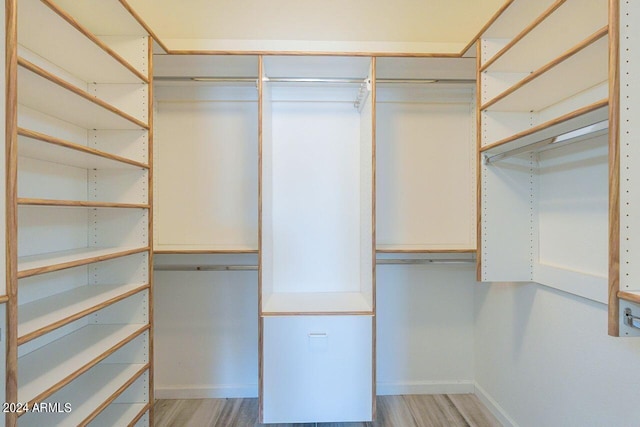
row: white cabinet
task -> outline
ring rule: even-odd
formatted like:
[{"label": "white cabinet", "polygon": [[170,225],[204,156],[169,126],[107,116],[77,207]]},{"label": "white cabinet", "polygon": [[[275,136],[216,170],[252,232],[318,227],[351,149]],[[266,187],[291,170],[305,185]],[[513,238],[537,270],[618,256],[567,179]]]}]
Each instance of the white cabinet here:
[{"label": "white cabinet", "polygon": [[270,316],[263,319],[263,396],[262,403],[263,423],[342,422],[355,422],[371,419],[373,407],[372,374],[373,318],[369,316]]}]

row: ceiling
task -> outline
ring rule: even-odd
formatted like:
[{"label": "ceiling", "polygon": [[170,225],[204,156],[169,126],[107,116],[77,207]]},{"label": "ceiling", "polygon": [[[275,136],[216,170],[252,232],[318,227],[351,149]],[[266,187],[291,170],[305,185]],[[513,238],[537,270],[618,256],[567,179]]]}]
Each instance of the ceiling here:
[{"label": "ceiling", "polygon": [[135,9],[157,34],[171,49],[172,41],[189,39],[208,40],[233,40],[237,41],[262,40],[328,42],[403,43],[435,43],[465,46],[506,0],[267,0],[128,0],[129,4]]}]

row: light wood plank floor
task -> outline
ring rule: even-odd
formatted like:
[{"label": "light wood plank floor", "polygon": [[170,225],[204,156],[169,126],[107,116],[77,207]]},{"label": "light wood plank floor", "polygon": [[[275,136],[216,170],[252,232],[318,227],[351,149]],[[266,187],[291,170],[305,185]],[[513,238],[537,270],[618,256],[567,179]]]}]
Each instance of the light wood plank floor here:
[{"label": "light wood plank floor", "polygon": [[[448,427],[497,427],[502,426],[473,394],[459,394],[457,395],[427,395],[381,396],[377,397],[377,421],[369,423],[333,423],[303,424],[269,424],[274,427]],[[187,400],[158,400],[155,404],[155,427],[214,427],[258,427],[263,425],[257,422],[258,414],[258,399],[191,399]]]}]

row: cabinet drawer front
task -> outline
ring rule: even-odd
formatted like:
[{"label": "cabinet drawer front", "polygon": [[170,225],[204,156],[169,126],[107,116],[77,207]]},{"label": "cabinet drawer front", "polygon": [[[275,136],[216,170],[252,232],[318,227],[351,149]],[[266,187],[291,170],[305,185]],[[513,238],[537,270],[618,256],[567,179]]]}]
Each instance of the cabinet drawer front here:
[{"label": "cabinet drawer front", "polygon": [[372,316],[291,316],[287,317],[268,317],[264,319],[263,344],[263,379],[262,400],[265,423],[368,421],[372,419],[372,374],[373,370],[372,351]]}]

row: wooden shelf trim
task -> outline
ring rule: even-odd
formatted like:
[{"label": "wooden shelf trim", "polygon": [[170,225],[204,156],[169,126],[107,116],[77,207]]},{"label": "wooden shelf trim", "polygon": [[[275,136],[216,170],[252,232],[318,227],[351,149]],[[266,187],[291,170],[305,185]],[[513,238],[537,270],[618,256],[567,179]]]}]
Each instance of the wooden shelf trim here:
[{"label": "wooden shelf trim", "polygon": [[127,0],[119,0],[120,3],[124,8],[139,24],[151,37],[166,53],[170,53],[170,50],[151,28],[133,8],[129,4]]},{"label": "wooden shelf trim", "polygon": [[151,403],[146,403],[142,409],[139,412],[128,425],[128,427],[134,427],[137,423],[151,407]]},{"label": "wooden shelf trim", "polygon": [[490,59],[480,68],[480,72],[487,70],[490,66],[507,52],[513,48],[514,46],[548,17],[556,11],[560,6],[566,2],[566,0],[558,0],[553,4],[541,15],[529,25],[520,33],[517,35],[504,47]]},{"label": "wooden shelf trim", "polygon": [[374,311],[303,311],[263,311],[259,314],[260,317],[283,316],[373,316],[375,315]]},{"label": "wooden shelf trim", "polygon": [[388,248],[386,249],[376,249],[376,253],[387,253],[391,254],[395,253],[418,254],[427,254],[450,253],[460,253],[465,254],[470,253],[472,254],[477,252],[476,248],[472,249],[392,249]]},{"label": "wooden shelf trim", "polygon": [[114,203],[110,202],[99,202],[87,201],[65,200],[41,199],[31,198],[18,198],[18,205],[29,206],[42,206],[77,207],[100,208],[130,208],[149,209],[149,204],[144,204]]},{"label": "wooden shelf trim", "polygon": [[86,100],[91,102],[104,109],[124,119],[145,130],[149,130],[149,125],[134,117],[124,112],[102,100],[86,92],[30,62],[23,58],[18,57],[18,65],[23,68],[30,71],[35,74]]},{"label": "wooden shelf trim", "polygon": [[64,387],[96,365],[139,336],[146,331],[150,330],[150,325],[145,325],[118,343],[89,362],[54,385],[45,390],[29,401],[30,408],[35,403],[43,401]]},{"label": "wooden shelf trim", "polygon": [[584,107],[552,120],[513,135],[509,137],[479,148],[481,153],[507,144],[508,144],[521,138],[529,136],[542,131],[553,126],[563,123],[608,106],[608,98]]},{"label": "wooden shelf trim", "polygon": [[81,427],[85,427],[94,419],[116,399],[121,394],[151,367],[150,363],[147,363],[129,379],[108,398],[100,405],[77,426]]},{"label": "wooden shelf trim", "polygon": [[638,304],[640,304],[640,293],[636,292],[620,291],[617,292],[617,297],[623,300]]},{"label": "wooden shelf trim", "polygon": [[573,56],[602,38],[608,35],[608,26],[605,26],[579,44],[544,66],[529,75],[503,92],[481,106],[481,110],[486,110],[500,101],[506,98],[520,89],[546,73]]},{"label": "wooden shelf trim", "polygon": [[86,28],[78,22],[70,15],[61,9],[55,3],[50,0],[41,0],[41,1],[80,33],[113,58],[133,74],[145,84],[149,83],[148,77],[138,70],[126,60],[102,41]]},{"label": "wooden shelf trim", "polygon": [[0,296],[0,304],[2,304],[8,302],[9,298],[9,296],[7,295],[4,295]]},{"label": "wooden shelf trim", "polygon": [[150,284],[145,284],[141,286],[111,298],[72,314],[50,324],[18,337],[17,342],[18,347],[32,340],[70,323],[88,315],[96,312],[138,293],[150,288]]},{"label": "wooden shelf trim", "polygon": [[23,136],[58,146],[90,155],[141,168],[145,169],[149,169],[149,165],[145,163],[136,161],[120,156],[77,144],[58,138],[31,130],[19,127],[17,131],[19,136]]},{"label": "wooden shelf trim", "polygon": [[157,249],[152,252],[155,254],[257,254],[259,253],[258,249],[197,249],[189,250],[191,249],[181,250],[169,250]]},{"label": "wooden shelf trim", "polygon": [[146,247],[117,251],[117,247],[115,252],[109,253],[102,255],[88,257],[60,263],[51,264],[40,267],[19,271],[17,275],[19,279],[61,270],[113,259],[139,253],[150,251],[150,249],[147,245]]}]

